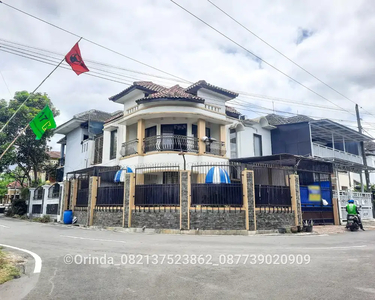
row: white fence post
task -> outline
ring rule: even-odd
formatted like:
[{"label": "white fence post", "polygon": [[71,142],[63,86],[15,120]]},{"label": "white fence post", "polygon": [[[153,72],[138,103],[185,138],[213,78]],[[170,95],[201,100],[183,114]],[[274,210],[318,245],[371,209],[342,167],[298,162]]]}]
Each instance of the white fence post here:
[{"label": "white fence post", "polygon": [[51,185],[44,185],[42,186],[44,191],[43,192],[43,196],[42,209],[41,214],[43,217],[46,213],[47,215],[47,203],[48,195],[48,191]]},{"label": "white fence post", "polygon": [[29,188],[30,196],[29,195],[28,208],[28,216],[31,217],[32,213],[32,208],[34,197],[34,195],[36,188]]}]

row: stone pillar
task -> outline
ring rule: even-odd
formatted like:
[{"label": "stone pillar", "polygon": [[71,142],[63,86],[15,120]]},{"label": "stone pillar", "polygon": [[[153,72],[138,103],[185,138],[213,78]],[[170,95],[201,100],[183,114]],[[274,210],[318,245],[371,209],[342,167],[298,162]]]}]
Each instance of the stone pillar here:
[{"label": "stone pillar", "polygon": [[242,173],[243,197],[243,203],[245,210],[246,222],[245,226],[246,230],[253,231],[257,230],[256,229],[256,221],[255,200],[255,196],[254,177],[254,173],[255,172],[246,170],[242,172]]},{"label": "stone pillar", "polygon": [[202,136],[203,138],[206,134],[206,121],[202,119],[199,119],[198,121],[197,128],[197,132],[199,155],[203,155],[205,153],[206,149],[206,145],[204,141],[202,141]]},{"label": "stone pillar", "polygon": [[78,188],[78,181],[77,179],[73,179],[71,182],[70,189],[71,189],[70,194],[70,207],[68,207],[69,210],[70,208],[73,212],[76,204]]},{"label": "stone pillar", "polygon": [[97,196],[98,182],[98,177],[96,176],[91,176],[89,180],[89,192],[88,197],[87,218],[87,224],[88,226],[92,226],[93,225],[93,221],[94,209],[96,205]]},{"label": "stone pillar", "polygon": [[124,187],[123,210],[122,227],[130,227],[129,222],[131,225],[131,210],[130,205],[131,201],[130,197],[131,193],[131,186],[133,181],[134,183],[134,174],[132,173],[127,173],[126,175],[125,173]]},{"label": "stone pillar", "polygon": [[43,185],[42,188],[43,186],[43,191],[42,208],[42,213],[41,211],[42,216],[46,214],[47,214],[47,203],[48,195],[48,191],[51,186],[52,185]]},{"label": "stone pillar", "polygon": [[191,180],[190,171],[181,171],[180,174],[180,230],[189,230],[190,228],[190,214],[191,192]]},{"label": "stone pillar", "polygon": [[[132,212],[135,207],[134,208],[135,198],[135,174],[129,174],[130,176],[129,187],[128,189],[129,193],[127,197],[128,201],[128,210],[127,227],[131,228],[132,218]],[[126,224],[125,222],[124,227]]]},{"label": "stone pillar", "polygon": [[145,135],[145,120],[143,119],[139,119],[137,125],[137,136],[138,142],[137,149],[138,155],[142,155],[144,154],[143,149],[143,143]]},{"label": "stone pillar", "polygon": [[34,197],[34,195],[36,188],[29,188],[30,193],[28,205],[28,212],[30,218],[32,215],[32,208]]},{"label": "stone pillar", "polygon": [[293,174],[289,176],[290,181],[291,201],[292,209],[294,213],[295,217],[295,226],[303,226],[302,214],[301,203],[300,193],[299,176],[295,174]]}]

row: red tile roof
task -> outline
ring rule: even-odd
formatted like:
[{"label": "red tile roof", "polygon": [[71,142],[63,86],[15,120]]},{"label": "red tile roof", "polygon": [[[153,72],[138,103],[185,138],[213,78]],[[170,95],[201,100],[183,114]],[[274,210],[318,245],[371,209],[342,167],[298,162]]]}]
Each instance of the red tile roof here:
[{"label": "red tile roof", "polygon": [[[21,183],[19,181],[15,181],[10,183],[7,185],[7,188],[18,189],[22,188],[21,187]],[[23,187],[27,187],[27,183],[26,185],[24,182]]]},{"label": "red tile roof", "polygon": [[135,81],[131,86],[119,93],[115,95],[110,97],[109,100],[116,101],[130,92],[136,89],[138,89],[151,93],[159,92],[164,90],[167,89],[167,88],[149,81]]},{"label": "red tile roof", "polygon": [[239,94],[235,92],[230,91],[208,83],[204,80],[201,80],[197,82],[186,88],[185,91],[189,93],[190,92],[195,92],[201,88],[205,88],[224,95],[229,97],[234,98],[238,96]]},{"label": "red tile roof", "polygon": [[47,151],[46,153],[48,154],[51,159],[57,159],[61,157],[61,153],[58,151]]},{"label": "red tile roof", "polygon": [[138,104],[154,100],[172,99],[177,100],[183,100],[201,103],[204,103],[205,100],[202,98],[185,92],[184,88],[183,88],[178,85],[176,85],[168,89],[165,89],[156,93],[154,93],[148,96],[143,98],[136,101]]}]

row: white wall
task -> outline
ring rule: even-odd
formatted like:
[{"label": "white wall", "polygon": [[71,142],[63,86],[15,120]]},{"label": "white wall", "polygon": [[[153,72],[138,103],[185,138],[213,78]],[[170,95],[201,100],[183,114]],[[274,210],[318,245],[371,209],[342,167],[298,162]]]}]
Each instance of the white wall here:
[{"label": "white wall", "polygon": [[81,144],[84,134],[87,134],[87,130],[83,129],[79,127],[72,131],[66,135],[66,150],[64,172],[64,176],[69,172],[89,167],[91,165],[93,157],[93,153],[94,141],[90,140],[87,140]]},{"label": "white wall", "polygon": [[[245,126],[243,131],[237,131],[237,154],[238,158],[254,157],[254,134],[262,135],[262,146],[263,156],[272,155],[271,136],[271,132],[269,129],[265,129],[260,126],[260,124],[255,124],[251,127]],[[230,156],[230,139],[229,126],[227,126],[227,140],[226,144],[228,156]]]},{"label": "white wall", "polygon": [[226,114],[225,113],[225,101],[229,100],[229,98],[224,96],[202,88],[203,89],[199,89],[197,93],[198,97],[205,99],[205,104],[211,104],[220,107],[220,113]]}]

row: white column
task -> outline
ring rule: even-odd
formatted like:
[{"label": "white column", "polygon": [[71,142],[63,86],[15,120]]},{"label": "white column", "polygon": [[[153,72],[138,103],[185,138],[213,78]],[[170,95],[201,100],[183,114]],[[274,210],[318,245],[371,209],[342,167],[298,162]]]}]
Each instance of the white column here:
[{"label": "white column", "polygon": [[65,184],[66,183],[62,182],[57,183],[60,185],[60,189],[59,204],[59,209],[57,217],[57,222],[59,222],[61,220],[63,212],[63,208],[64,204],[63,201],[65,188]]},{"label": "white column", "polygon": [[44,191],[43,193],[42,210],[41,214],[42,216],[46,214],[47,213],[46,209],[47,207],[48,191],[48,189],[52,186],[50,185],[44,185],[42,186]]},{"label": "white column", "polygon": [[29,217],[31,216],[32,212],[32,207],[33,203],[34,195],[36,188],[29,188],[30,194],[29,200],[28,203],[28,211]]}]

